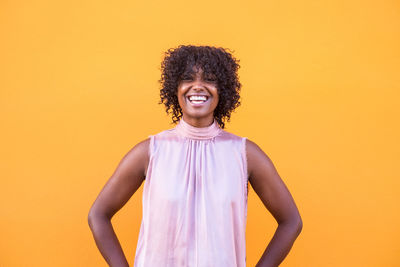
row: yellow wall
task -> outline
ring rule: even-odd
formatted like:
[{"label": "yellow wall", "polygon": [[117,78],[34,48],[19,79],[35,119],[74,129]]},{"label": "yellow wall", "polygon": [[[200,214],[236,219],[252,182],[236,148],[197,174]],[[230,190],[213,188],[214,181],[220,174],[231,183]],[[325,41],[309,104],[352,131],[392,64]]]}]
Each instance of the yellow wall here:
[{"label": "yellow wall", "polygon": [[[283,266],[400,266],[400,217],[399,126],[400,52],[400,4],[396,1],[240,1],[42,1],[1,1],[0,6],[0,167],[1,171],[0,198],[0,266],[106,266],[95,244],[87,223],[87,215],[91,204],[125,153],[134,145],[148,136],[171,127],[162,106],[158,104],[159,66],[164,50],[181,44],[206,44],[232,48],[241,62],[242,104],[233,115],[227,130],[255,141],[272,159],[296,200],[304,221],[303,231]],[[249,198],[247,238],[247,266],[254,266],[271,238],[276,224],[252,189]],[[132,266],[141,219],[141,188],[113,219],[115,229]]]}]

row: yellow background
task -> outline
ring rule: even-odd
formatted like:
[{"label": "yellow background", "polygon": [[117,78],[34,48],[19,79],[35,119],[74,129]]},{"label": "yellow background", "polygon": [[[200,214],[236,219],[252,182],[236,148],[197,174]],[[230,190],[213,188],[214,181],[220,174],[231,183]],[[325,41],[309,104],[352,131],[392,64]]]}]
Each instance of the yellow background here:
[{"label": "yellow background", "polygon": [[[270,157],[295,198],[304,222],[303,231],[282,266],[400,266],[400,212],[399,129],[400,49],[400,5],[398,1],[207,1],[0,1],[0,148],[1,183],[0,188],[0,266],[107,266],[96,246],[87,222],[89,208],[125,153],[138,142],[153,134],[172,127],[163,107],[159,104],[159,67],[164,51],[180,44],[214,45],[230,48],[241,62],[242,104],[233,115],[227,130],[255,141]],[[277,225],[250,187],[247,228],[247,266],[254,266],[264,250]],[[132,267],[140,225],[142,186],[113,219],[113,225],[129,262]]]}]

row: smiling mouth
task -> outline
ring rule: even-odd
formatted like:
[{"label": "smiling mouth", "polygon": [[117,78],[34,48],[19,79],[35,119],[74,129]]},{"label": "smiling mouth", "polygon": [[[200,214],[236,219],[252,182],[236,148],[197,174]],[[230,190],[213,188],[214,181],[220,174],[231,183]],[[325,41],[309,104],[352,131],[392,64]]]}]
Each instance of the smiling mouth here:
[{"label": "smiling mouth", "polygon": [[201,104],[206,102],[209,98],[209,96],[203,95],[190,95],[192,96],[188,96],[187,99],[191,102],[189,103],[196,104]]}]

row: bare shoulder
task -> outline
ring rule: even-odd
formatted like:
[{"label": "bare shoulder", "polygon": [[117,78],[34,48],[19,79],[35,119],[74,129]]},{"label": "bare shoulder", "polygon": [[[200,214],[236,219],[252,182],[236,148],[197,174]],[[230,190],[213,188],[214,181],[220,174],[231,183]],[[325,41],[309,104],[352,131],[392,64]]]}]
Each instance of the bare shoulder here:
[{"label": "bare shoulder", "polygon": [[146,175],[147,167],[149,160],[149,154],[150,138],[146,138],[138,143],[130,149],[126,155],[124,156],[123,161],[125,160],[129,162],[128,163],[136,165],[136,168],[141,170],[143,174],[144,178]]},{"label": "bare shoulder", "polygon": [[256,143],[251,140],[247,138],[246,139],[246,149],[247,153],[256,153],[260,151],[261,149]]},{"label": "bare shoulder", "polygon": [[150,138],[147,138],[139,142],[134,146],[132,148],[128,153],[136,153],[140,154],[144,157],[148,157],[149,153]]},{"label": "bare shoulder", "polygon": [[150,143],[150,138],[147,138],[137,143],[132,149],[141,150],[143,152],[142,150],[147,150],[148,152],[148,147]]},{"label": "bare shoulder", "polygon": [[246,139],[246,151],[248,166],[248,172],[250,177],[253,177],[255,173],[256,173],[261,169],[266,170],[275,171],[275,168],[269,156],[254,142],[252,140]]}]

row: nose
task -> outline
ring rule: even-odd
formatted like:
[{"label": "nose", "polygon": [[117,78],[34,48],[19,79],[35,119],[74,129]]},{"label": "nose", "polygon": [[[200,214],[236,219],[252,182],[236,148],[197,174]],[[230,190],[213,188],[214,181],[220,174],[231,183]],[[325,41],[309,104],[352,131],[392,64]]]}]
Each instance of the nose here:
[{"label": "nose", "polygon": [[205,90],[205,85],[202,79],[196,78],[195,80],[194,78],[192,85],[192,89],[197,90]]},{"label": "nose", "polygon": [[191,91],[194,93],[206,93],[207,91],[204,86],[200,85],[201,84],[198,84],[194,85],[191,89]]},{"label": "nose", "polygon": [[197,78],[193,80],[193,85],[194,87],[199,86],[203,86],[204,84],[202,79],[198,78]]},{"label": "nose", "polygon": [[204,86],[201,84],[196,84],[192,86],[192,89],[196,91],[198,91],[205,90],[205,86]]}]

